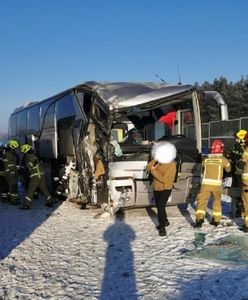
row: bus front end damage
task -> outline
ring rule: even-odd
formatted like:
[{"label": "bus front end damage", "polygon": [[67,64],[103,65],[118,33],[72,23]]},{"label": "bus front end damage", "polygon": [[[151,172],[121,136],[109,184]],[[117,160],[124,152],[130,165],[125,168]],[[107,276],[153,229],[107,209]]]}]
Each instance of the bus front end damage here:
[{"label": "bus front end damage", "polygon": [[[193,192],[193,188],[200,180],[199,156],[200,152],[199,141],[201,137],[200,126],[194,126],[200,124],[198,99],[192,86],[144,85],[140,84],[125,88],[121,85],[120,90],[113,89],[116,94],[121,93],[119,97],[99,91],[92,102],[90,115],[87,124],[80,120],[73,128],[75,153],[73,158],[76,162],[76,168],[70,168],[70,174],[66,183],[68,183],[67,198],[74,199],[85,208],[86,204],[101,206],[103,212],[107,212],[112,215],[121,208],[154,206],[153,192],[150,183],[150,179],[146,171],[147,162],[151,159],[151,148],[159,140],[167,140],[174,144],[178,151],[177,163],[179,176],[175,182],[175,187],[167,205],[174,205],[188,201],[189,197]],[[192,126],[191,130],[187,130],[187,126]],[[140,93],[143,87],[145,93]],[[108,94],[108,100],[103,96]],[[135,91],[134,95],[129,94]]]}]

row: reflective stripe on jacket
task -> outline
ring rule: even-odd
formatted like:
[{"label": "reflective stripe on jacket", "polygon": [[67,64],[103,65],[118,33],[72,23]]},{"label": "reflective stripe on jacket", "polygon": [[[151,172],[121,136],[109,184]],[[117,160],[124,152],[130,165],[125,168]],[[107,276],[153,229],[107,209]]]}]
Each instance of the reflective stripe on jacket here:
[{"label": "reflective stripe on jacket", "polygon": [[219,154],[210,154],[205,158],[202,163],[203,170],[202,179],[202,185],[206,185],[214,187],[221,187],[222,183],[223,173],[225,169],[226,173],[231,171],[231,165],[229,161],[223,155]]},{"label": "reflective stripe on jacket", "polygon": [[10,175],[14,175],[14,177],[17,173],[17,167],[19,164],[19,159],[18,155],[14,152],[10,150],[11,151],[5,151],[5,152],[2,159],[4,166],[4,170],[5,174]]},{"label": "reflective stripe on jacket", "polygon": [[38,176],[40,179],[43,174],[44,176],[44,172],[37,157],[32,153],[27,153],[24,158],[24,162],[25,166],[28,171],[30,179],[36,176]]}]

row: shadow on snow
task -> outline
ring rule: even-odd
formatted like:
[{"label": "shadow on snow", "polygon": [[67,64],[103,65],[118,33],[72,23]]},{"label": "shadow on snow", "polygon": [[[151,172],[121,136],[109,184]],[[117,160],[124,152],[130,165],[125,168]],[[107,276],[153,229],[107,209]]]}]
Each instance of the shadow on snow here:
[{"label": "shadow on snow", "polygon": [[108,244],[106,254],[106,260],[102,285],[101,292],[98,300],[112,300],[127,299],[134,300],[138,299],[136,285],[135,273],[134,268],[133,254],[131,248],[131,243],[136,237],[134,231],[130,226],[125,223],[125,211],[118,211],[115,217],[115,223],[109,227],[104,233],[103,238]]},{"label": "shadow on snow", "polygon": [[236,268],[234,267],[227,270],[221,270],[203,271],[197,275],[192,274],[192,278],[189,282],[183,278],[178,282],[180,293],[176,295],[171,295],[170,300],[204,300],[202,299],[221,300],[231,299],[240,300],[244,300],[248,299],[248,290],[247,285],[248,271],[246,267],[242,267]]},{"label": "shadow on snow", "polygon": [[31,235],[33,231],[39,227],[51,214],[57,207],[58,203],[54,208],[49,208],[45,206],[45,200],[41,197],[38,199],[33,199],[31,210],[20,210],[18,206],[13,206],[8,203],[0,203],[0,260],[1,260],[8,256],[14,248],[15,248],[19,245],[27,238]]}]

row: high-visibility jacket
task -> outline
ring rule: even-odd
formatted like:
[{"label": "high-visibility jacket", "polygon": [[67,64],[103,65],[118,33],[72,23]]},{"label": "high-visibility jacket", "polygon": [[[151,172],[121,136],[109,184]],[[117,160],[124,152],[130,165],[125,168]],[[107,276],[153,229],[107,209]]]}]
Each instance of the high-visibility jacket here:
[{"label": "high-visibility jacket", "polygon": [[240,159],[241,158],[242,158],[244,150],[243,145],[239,142],[235,142],[233,148],[231,149],[231,153],[230,155],[233,162],[234,163]]},{"label": "high-visibility jacket", "polygon": [[4,165],[2,156],[0,156],[0,176],[4,176]]},{"label": "high-visibility jacket", "polygon": [[28,171],[29,177],[30,178],[34,178],[32,177],[38,176],[40,179],[44,174],[44,172],[42,167],[37,157],[32,153],[26,153],[23,159],[24,168]]},{"label": "high-visibility jacket", "polygon": [[248,148],[246,148],[243,154],[243,158],[242,159],[245,163],[244,168],[242,174],[242,182],[244,185],[248,185]]},{"label": "high-visibility jacket", "polygon": [[15,151],[11,149],[5,151],[2,158],[4,165],[4,171],[6,175],[13,176],[17,176],[17,172],[20,166],[19,167],[20,162],[19,157]]},{"label": "high-visibility jacket", "polygon": [[221,154],[210,154],[203,160],[202,165],[203,170],[202,175],[202,180],[201,184],[204,189],[213,190],[218,190],[221,188],[222,184],[222,180],[224,171],[229,172],[231,171],[231,165],[227,158],[225,157]]}]

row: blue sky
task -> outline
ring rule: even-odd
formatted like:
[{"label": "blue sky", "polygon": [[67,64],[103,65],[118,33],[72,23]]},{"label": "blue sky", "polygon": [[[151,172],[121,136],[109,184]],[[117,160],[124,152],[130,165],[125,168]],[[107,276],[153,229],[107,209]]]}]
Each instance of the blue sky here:
[{"label": "blue sky", "polygon": [[0,95],[2,106],[0,113],[0,132],[7,132],[9,114],[17,107],[31,101],[44,99],[68,88],[87,80],[122,81],[159,81],[157,74],[167,82],[178,82],[178,68],[183,83],[200,83],[224,76],[230,81],[235,81],[248,74],[248,1],[242,0],[129,0],[122,1],[116,0],[7,0],[0,3]]}]

